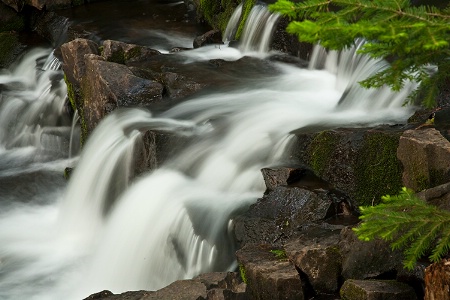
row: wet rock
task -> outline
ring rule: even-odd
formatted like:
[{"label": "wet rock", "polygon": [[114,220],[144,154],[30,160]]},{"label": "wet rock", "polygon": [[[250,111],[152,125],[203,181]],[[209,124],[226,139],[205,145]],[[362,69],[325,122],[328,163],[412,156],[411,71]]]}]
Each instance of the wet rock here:
[{"label": "wet rock", "polygon": [[329,218],[339,213],[342,206],[348,199],[343,195],[337,194],[333,192],[321,189],[313,190],[312,191],[297,187],[290,187],[278,186],[250,207],[246,213],[235,218],[235,237],[239,245],[244,245],[248,243],[260,243],[279,244],[298,233],[299,228],[304,224]]},{"label": "wet rock", "polygon": [[450,300],[450,259],[444,259],[441,261],[433,264],[426,268],[425,273],[425,300]]},{"label": "wet rock", "polygon": [[291,55],[295,57],[299,57],[304,60],[309,60],[312,52],[313,45],[308,43],[300,42],[296,36],[286,32],[286,28],[290,21],[287,17],[281,17],[276,26],[275,31],[273,34],[273,39],[269,49],[277,50]]},{"label": "wet rock", "polygon": [[64,44],[60,47],[62,56],[63,62],[62,66],[65,74],[70,83],[76,87],[74,88],[79,88],[81,84],[81,80],[85,75],[85,71],[86,69],[84,56],[87,54],[98,54],[98,46],[95,42],[85,39],[76,39]]},{"label": "wet rock", "polygon": [[37,19],[34,29],[38,34],[50,42],[54,48],[58,47],[62,44],[67,41],[67,32],[69,25],[68,18],[59,15],[54,12],[43,12]]},{"label": "wet rock", "polygon": [[402,261],[404,257],[400,251],[392,251],[388,243],[382,240],[378,239],[368,242],[360,241],[349,226],[341,231],[340,251],[343,259],[342,264],[342,276],[346,279],[372,279],[376,278],[391,279],[396,279],[398,270],[403,269]]},{"label": "wet rock", "polygon": [[272,300],[279,299],[304,299],[303,288],[300,277],[294,266],[286,258],[278,258],[271,252],[272,248],[262,245],[247,245],[236,252],[237,259],[240,266],[241,273],[247,285],[247,293],[250,299]]},{"label": "wet rock", "polygon": [[221,31],[219,30],[210,30],[204,34],[195,38],[193,43],[193,47],[196,48],[211,44],[223,44],[222,39]]},{"label": "wet rock", "polygon": [[174,99],[182,99],[192,95],[198,92],[203,89],[206,85],[198,83],[192,80],[190,80],[184,76],[176,73],[168,72],[164,72],[161,77],[162,81],[166,89],[166,94],[169,98]]},{"label": "wet rock", "polygon": [[400,139],[397,155],[403,166],[403,184],[407,187],[415,191],[419,191],[442,184],[450,181],[450,142],[443,137],[435,128],[428,128],[421,130],[409,130],[404,132]]},{"label": "wet rock", "polygon": [[162,54],[159,51],[146,47],[133,44],[129,44],[117,41],[107,40],[103,42],[102,56],[105,60],[121,64],[126,64],[130,62],[140,61],[150,56]]},{"label": "wet rock", "polygon": [[104,61],[102,57],[94,55],[85,55],[86,73],[82,83],[84,106],[83,110],[84,118],[88,132],[92,131],[103,117],[112,111],[120,107],[145,106],[154,101],[161,100],[162,96],[163,86],[159,83],[135,76],[125,65]]},{"label": "wet rock", "polygon": [[405,284],[394,281],[370,280],[347,280],[342,287],[340,293],[342,299],[351,300],[412,300],[417,299],[413,289],[409,286]]},{"label": "wet rock", "polygon": [[446,183],[442,185],[441,185],[428,189],[422,191],[416,194],[421,199],[442,209],[449,210],[450,212],[450,183]]},{"label": "wet rock", "polygon": [[298,237],[287,241],[284,247],[286,254],[289,259],[296,267],[300,271],[305,274],[306,278],[313,289],[315,294],[334,294],[339,290],[341,283],[342,257],[341,257],[339,244],[341,227],[329,228],[314,226],[304,231]]}]

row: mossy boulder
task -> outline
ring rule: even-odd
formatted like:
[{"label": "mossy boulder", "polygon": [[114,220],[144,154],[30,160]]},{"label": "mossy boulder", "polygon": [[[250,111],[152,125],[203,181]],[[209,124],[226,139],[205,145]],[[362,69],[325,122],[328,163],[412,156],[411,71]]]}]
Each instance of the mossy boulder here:
[{"label": "mossy boulder", "polygon": [[336,188],[348,194],[356,206],[374,204],[378,203],[382,195],[395,194],[402,188],[402,166],[396,155],[400,137],[404,129],[397,126],[381,126],[376,128],[367,129],[343,129],[327,130],[316,133],[297,134],[297,144],[292,149],[291,156],[311,168],[319,176]]}]

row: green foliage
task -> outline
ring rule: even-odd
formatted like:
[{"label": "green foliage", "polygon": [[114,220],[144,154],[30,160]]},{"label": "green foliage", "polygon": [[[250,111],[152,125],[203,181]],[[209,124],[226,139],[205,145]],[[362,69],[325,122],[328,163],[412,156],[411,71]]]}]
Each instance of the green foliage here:
[{"label": "green foliage", "polygon": [[360,208],[362,214],[360,218],[363,222],[354,230],[360,240],[369,241],[378,237],[391,242],[391,249],[404,249],[405,260],[403,265],[409,270],[413,269],[418,259],[425,255],[429,255],[429,259],[433,262],[437,262],[450,251],[450,212],[442,210],[434,206],[426,204],[425,202],[415,196],[411,190],[404,188],[397,196],[386,196],[382,197],[382,203],[375,206],[369,206]]},{"label": "green foliage", "polygon": [[[319,43],[326,48],[338,50],[351,46],[357,38],[364,38],[367,42],[358,51],[362,54],[366,54],[374,58],[384,58],[392,61],[392,66],[360,82],[362,86],[377,88],[388,84],[393,90],[399,91],[407,80],[414,80],[422,83],[420,95],[423,99],[423,104],[429,107],[435,105],[435,97],[438,91],[437,86],[449,76],[450,68],[450,7],[442,11],[434,7],[426,6],[412,7],[409,0],[306,0],[300,3],[296,3],[286,0],[279,0],[269,8],[288,17],[292,20],[287,28],[287,32],[298,35],[301,41],[312,43]],[[430,65],[437,66],[437,72],[430,77]],[[418,93],[414,93],[409,100],[416,97]]]}]

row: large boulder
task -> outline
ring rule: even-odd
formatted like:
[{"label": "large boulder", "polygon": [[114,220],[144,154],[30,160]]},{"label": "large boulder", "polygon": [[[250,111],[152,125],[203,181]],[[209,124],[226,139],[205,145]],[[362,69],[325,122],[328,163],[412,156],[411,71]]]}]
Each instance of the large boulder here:
[{"label": "large boulder", "polygon": [[305,189],[300,187],[278,186],[265,195],[254,204],[242,215],[238,216],[235,220],[235,238],[240,245],[244,245],[248,243],[258,243],[281,244],[288,239],[298,233],[299,228],[304,225],[312,222],[324,220],[333,217],[342,212],[342,207],[347,207],[348,200],[344,195],[323,189],[311,190]]},{"label": "large boulder", "polygon": [[145,106],[152,102],[157,101],[162,99],[163,86],[157,82],[141,78],[136,76],[124,65],[105,61],[102,57],[94,55],[85,55],[86,74],[82,81],[82,89],[84,105],[83,111],[88,133],[92,132],[102,118],[112,111],[120,107]]},{"label": "large boulder", "polygon": [[408,130],[403,133],[400,139],[397,155],[403,166],[403,184],[407,187],[415,191],[421,191],[427,188],[434,187],[446,183],[450,181],[450,142],[441,135],[439,131],[433,128],[428,128],[421,130]]},{"label": "large boulder", "polygon": [[383,195],[390,194],[397,194],[403,185],[402,180],[402,166],[396,155],[400,137],[405,129],[399,126],[380,126],[372,129],[355,128],[327,130],[316,133],[296,133],[297,143],[292,149],[290,155],[313,170],[315,174],[327,181],[334,187],[346,193],[356,206],[377,204]]}]

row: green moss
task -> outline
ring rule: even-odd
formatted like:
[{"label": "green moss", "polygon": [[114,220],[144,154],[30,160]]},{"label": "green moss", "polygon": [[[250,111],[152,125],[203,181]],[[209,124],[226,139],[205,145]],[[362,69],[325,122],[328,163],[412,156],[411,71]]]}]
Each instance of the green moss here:
[{"label": "green moss", "polygon": [[309,155],[310,159],[310,164],[314,171],[318,176],[322,176],[325,172],[329,164],[338,140],[334,133],[331,131],[323,131],[316,135],[308,148]]},{"label": "green moss", "polygon": [[284,249],[273,249],[275,250],[270,250],[271,253],[274,254],[277,259],[283,260],[287,259],[287,257],[286,253]]},{"label": "green moss", "polygon": [[80,117],[81,135],[81,145],[83,146],[88,134],[87,126],[84,118],[84,114],[83,105],[81,102],[81,97],[77,96],[77,93],[73,85],[68,79],[66,75],[64,75],[64,79],[67,87],[67,92],[69,100],[71,106],[74,111],[78,111]]},{"label": "green moss", "polygon": [[67,92],[69,100],[70,103],[73,110],[76,111],[77,109],[77,105],[75,96],[75,92],[73,86],[69,81],[67,78],[66,74],[64,74],[64,80],[66,84],[67,88]]},{"label": "green moss", "polygon": [[239,270],[242,281],[246,284],[247,284],[247,279],[245,267],[241,264],[239,264]]},{"label": "green moss", "polygon": [[390,194],[395,194],[402,188],[402,170],[401,165],[397,158],[397,150],[399,142],[400,133],[394,132],[383,132],[369,131],[365,133],[362,147],[355,161],[356,189],[355,199],[359,205],[370,205],[377,204],[383,195]]}]

